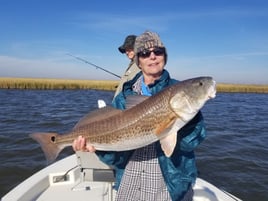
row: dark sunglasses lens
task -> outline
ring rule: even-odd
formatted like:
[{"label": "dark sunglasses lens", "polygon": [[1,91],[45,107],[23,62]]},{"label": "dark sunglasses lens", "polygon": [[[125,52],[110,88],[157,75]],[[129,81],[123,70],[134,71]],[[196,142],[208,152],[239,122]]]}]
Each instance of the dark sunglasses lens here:
[{"label": "dark sunglasses lens", "polygon": [[146,58],[149,57],[151,54],[152,51],[156,56],[158,56],[164,55],[165,52],[165,48],[155,48],[155,49],[151,51],[147,49],[143,50],[143,51],[138,53],[138,56],[144,58]]},{"label": "dark sunglasses lens", "polygon": [[143,50],[143,51],[138,53],[138,56],[144,58],[146,58],[150,56],[151,52],[152,51],[147,50]]},{"label": "dark sunglasses lens", "polygon": [[160,56],[164,54],[165,53],[165,49],[163,48],[156,48],[158,49],[154,49],[153,51],[156,56]]}]

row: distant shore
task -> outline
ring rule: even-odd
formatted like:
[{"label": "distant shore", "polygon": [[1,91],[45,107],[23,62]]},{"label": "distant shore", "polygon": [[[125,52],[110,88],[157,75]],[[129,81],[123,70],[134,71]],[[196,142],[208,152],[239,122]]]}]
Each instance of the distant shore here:
[{"label": "distant shore", "polygon": [[[68,89],[72,90],[79,89],[89,89],[104,90],[115,91],[119,81],[113,80],[78,80],[56,79],[34,78],[14,78],[0,77],[0,89],[25,89],[48,90],[61,90]],[[242,84],[235,84],[217,83],[217,92],[223,92],[258,93],[268,93],[268,85],[264,85]]]}]

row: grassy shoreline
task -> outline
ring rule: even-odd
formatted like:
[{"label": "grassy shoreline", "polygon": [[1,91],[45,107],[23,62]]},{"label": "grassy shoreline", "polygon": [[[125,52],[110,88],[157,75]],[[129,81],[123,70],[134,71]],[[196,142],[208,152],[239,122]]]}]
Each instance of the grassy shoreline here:
[{"label": "grassy shoreline", "polygon": [[48,90],[52,90],[56,89],[60,90],[69,89],[86,89],[107,90],[111,90],[111,91],[115,90],[118,84],[118,81],[106,80],[74,80],[60,79],[38,78],[18,78],[0,77],[0,89],[27,89]]},{"label": "grassy shoreline", "polygon": [[[0,89],[27,89],[46,90],[50,90],[57,89],[61,90],[68,89],[89,89],[104,90],[115,91],[119,81],[113,80],[77,80],[57,79],[35,78],[18,78],[0,77]],[[238,84],[233,84],[217,83],[217,91],[220,92],[246,93],[268,93],[268,85],[260,85]]]}]

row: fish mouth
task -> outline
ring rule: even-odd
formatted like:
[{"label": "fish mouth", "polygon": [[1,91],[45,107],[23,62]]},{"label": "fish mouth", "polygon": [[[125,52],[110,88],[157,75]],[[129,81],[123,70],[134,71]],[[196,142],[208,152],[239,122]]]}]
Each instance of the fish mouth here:
[{"label": "fish mouth", "polygon": [[216,97],[216,91],[217,93],[216,88],[216,82],[214,79],[211,88],[210,86],[208,97],[210,99],[212,99]]}]

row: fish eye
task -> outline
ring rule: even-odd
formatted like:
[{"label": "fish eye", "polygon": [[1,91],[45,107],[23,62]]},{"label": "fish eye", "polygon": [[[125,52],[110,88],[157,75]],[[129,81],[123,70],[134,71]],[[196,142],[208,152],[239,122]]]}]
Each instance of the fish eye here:
[{"label": "fish eye", "polygon": [[203,86],[203,82],[199,82],[199,86]]},{"label": "fish eye", "polygon": [[55,142],[56,138],[55,136],[52,136],[51,139],[52,142]]}]

